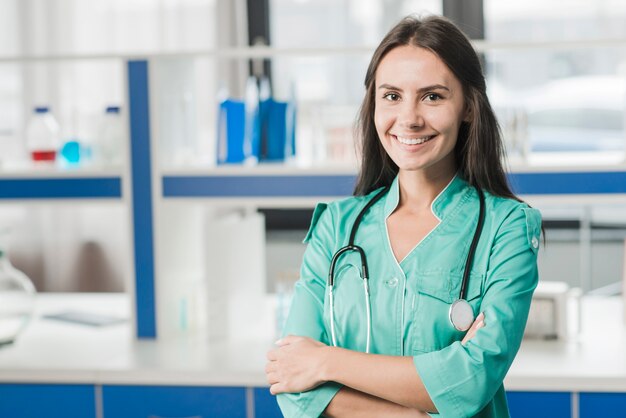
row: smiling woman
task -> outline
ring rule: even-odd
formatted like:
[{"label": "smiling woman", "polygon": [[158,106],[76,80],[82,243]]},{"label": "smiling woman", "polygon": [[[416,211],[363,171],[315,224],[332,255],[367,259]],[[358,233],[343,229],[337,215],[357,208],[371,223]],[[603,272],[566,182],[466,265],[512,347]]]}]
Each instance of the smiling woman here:
[{"label": "smiling woman", "polygon": [[[384,57],[379,66],[376,76],[377,92],[376,96],[375,121],[378,135],[386,152],[399,168],[406,170],[415,170],[422,169],[450,171],[454,169],[454,149],[461,121],[467,118],[468,111],[465,105],[461,84],[441,60],[432,52],[423,48],[409,45],[395,48]],[[393,86],[386,81],[393,80]]]},{"label": "smiling woman", "polygon": [[497,122],[486,96],[485,82],[478,58],[468,40],[452,22],[437,16],[421,20],[409,16],[396,25],[385,37],[372,57],[365,80],[366,91],[359,118],[362,161],[354,197],[316,207],[306,240],[308,245],[286,325],[277,348],[268,353],[267,378],[285,416],[375,417],[386,416],[422,417],[432,413],[447,417],[509,417],[502,381],[519,348],[537,279],[537,255],[541,222],[540,214],[512,195],[501,164],[503,149]]}]

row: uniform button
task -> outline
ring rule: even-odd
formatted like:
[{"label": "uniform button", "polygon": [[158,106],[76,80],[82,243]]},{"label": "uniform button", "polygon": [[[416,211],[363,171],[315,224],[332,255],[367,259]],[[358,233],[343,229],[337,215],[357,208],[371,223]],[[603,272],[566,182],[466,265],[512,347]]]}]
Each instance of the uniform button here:
[{"label": "uniform button", "polygon": [[538,248],[539,244],[538,238],[537,237],[533,237],[531,241],[532,246],[536,249]]},{"label": "uniform button", "polygon": [[394,287],[398,284],[398,279],[395,277],[386,281],[386,285],[393,288]]}]

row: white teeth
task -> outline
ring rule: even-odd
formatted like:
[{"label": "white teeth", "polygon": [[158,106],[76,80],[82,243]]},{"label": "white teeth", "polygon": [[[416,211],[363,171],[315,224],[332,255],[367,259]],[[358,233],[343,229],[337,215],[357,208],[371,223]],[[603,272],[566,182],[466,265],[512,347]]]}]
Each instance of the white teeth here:
[{"label": "white teeth", "polygon": [[407,145],[414,145],[421,144],[433,138],[434,136],[435,135],[431,136],[430,136],[418,138],[405,138],[397,136],[396,137],[398,140],[400,142]]}]

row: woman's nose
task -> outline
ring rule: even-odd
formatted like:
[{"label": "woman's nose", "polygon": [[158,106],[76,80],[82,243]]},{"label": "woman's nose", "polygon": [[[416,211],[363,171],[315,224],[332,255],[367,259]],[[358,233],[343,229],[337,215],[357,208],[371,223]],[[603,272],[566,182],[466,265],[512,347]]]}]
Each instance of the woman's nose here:
[{"label": "woman's nose", "polygon": [[400,125],[404,128],[409,129],[418,129],[424,127],[424,120],[420,110],[418,106],[411,103],[406,103],[400,110],[397,120]]}]

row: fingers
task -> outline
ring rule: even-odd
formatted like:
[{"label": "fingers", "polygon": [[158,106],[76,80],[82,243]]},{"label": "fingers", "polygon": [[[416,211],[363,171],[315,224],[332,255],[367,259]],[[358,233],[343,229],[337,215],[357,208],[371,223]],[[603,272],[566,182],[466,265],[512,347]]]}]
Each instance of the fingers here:
[{"label": "fingers", "polygon": [[476,322],[484,322],[484,312],[481,312],[477,317],[475,321]]},{"label": "fingers", "polygon": [[266,356],[267,360],[272,361],[278,360],[277,359],[277,350],[271,350],[267,352]]},{"label": "fingers", "polygon": [[480,329],[485,326],[484,319],[484,313],[481,312],[477,317],[472,325],[464,337],[461,343],[464,345],[475,336],[476,332]]},{"label": "fingers", "polygon": [[279,383],[275,383],[270,386],[270,392],[273,396],[274,395],[284,392],[284,390],[280,384]]},{"label": "fingers", "polygon": [[269,373],[266,375],[266,379],[269,385],[272,385],[277,383],[280,381],[276,373]]},{"label": "fingers", "polygon": [[279,373],[277,373],[278,369],[276,362],[270,361],[270,362],[266,364],[265,370],[266,378],[268,384],[272,385],[279,382]]},{"label": "fingers", "polygon": [[277,370],[277,365],[274,363],[276,362],[268,362],[265,368],[265,372],[266,374],[274,372]]},{"label": "fingers", "polygon": [[276,341],[275,344],[279,346],[279,347],[293,343],[303,338],[303,337],[292,335],[288,335]]}]

